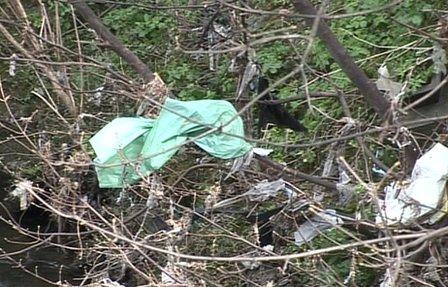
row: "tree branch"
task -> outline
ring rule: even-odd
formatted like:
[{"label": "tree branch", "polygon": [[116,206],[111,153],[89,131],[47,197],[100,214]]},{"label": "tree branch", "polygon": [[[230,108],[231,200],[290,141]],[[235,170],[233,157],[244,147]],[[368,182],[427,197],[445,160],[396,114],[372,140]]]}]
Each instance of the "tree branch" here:
[{"label": "tree branch", "polygon": [[310,182],[319,185],[332,189],[337,189],[337,184],[334,182],[322,179],[318,177],[307,174],[294,169],[289,168],[270,159],[266,157],[255,155],[255,158],[259,161],[267,166],[277,170],[282,171],[294,177],[296,177]]},{"label": "tree branch", "polygon": [[94,12],[90,8],[84,1],[74,0],[70,0],[69,3],[72,4],[78,14],[82,16],[89,25],[98,35],[100,37],[109,44],[108,47],[115,52],[127,62],[143,79],[147,84],[155,79],[155,75],[153,73],[146,64],[141,61],[133,52],[123,45],[123,43],[113,34],[110,31],[102,22],[100,18],[96,16]]},{"label": "tree branch", "polygon": [[[354,83],[370,106],[372,106],[376,113],[385,118],[389,108],[389,103],[381,94],[372,81],[367,76],[361,68],[354,62],[353,58],[349,55],[347,50],[341,44],[328,26],[324,20],[320,19],[316,35],[321,39],[334,59],[349,78]],[[294,4],[297,11],[300,13],[312,16],[317,16],[317,11],[308,0],[296,0]],[[310,27],[312,27],[316,17],[305,18],[306,24]]]}]

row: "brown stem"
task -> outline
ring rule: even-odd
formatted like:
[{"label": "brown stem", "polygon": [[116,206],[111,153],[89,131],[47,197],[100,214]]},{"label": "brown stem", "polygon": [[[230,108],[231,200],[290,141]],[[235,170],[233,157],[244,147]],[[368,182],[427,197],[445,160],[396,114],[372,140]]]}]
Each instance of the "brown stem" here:
[{"label": "brown stem", "polygon": [[267,166],[280,171],[283,171],[291,176],[299,178],[331,189],[336,189],[337,187],[336,183],[334,182],[325,180],[318,177],[307,174],[294,169],[289,168],[283,165],[269,159],[269,158],[257,155],[255,155],[256,159]]},{"label": "brown stem", "polygon": [[[75,103],[73,99],[64,89],[65,87],[59,82],[57,78],[56,73],[50,66],[42,63],[37,62],[37,65],[42,72],[44,73],[51,83],[56,94],[62,101],[65,105],[65,106],[73,116],[77,116],[77,111]],[[12,34],[10,34],[8,30],[0,23],[0,33],[22,54],[29,59],[35,60],[35,59],[31,52],[23,47],[23,45],[18,42]],[[33,46],[34,50],[38,48],[38,46]]]},{"label": "brown stem", "polygon": [[109,30],[84,1],[72,0],[68,2],[70,2],[73,6],[78,14],[82,16],[89,25],[103,40],[107,42],[107,47],[114,51],[128,63],[143,79],[147,84],[156,78],[153,73],[146,64],[141,61],[133,52],[123,45],[123,43],[113,34]]},{"label": "brown stem", "polygon": [[[367,76],[364,72],[354,61],[345,48],[338,40],[324,20],[320,19],[316,35],[320,38],[327,48],[334,59],[349,78],[354,83],[370,106],[372,106],[376,113],[385,118],[389,107],[388,101],[383,97],[374,84]],[[306,15],[315,16],[317,15],[317,11],[308,0],[296,0],[294,3],[295,7],[298,12]],[[315,17],[305,18],[306,24],[310,27],[312,27],[315,19]]]}]

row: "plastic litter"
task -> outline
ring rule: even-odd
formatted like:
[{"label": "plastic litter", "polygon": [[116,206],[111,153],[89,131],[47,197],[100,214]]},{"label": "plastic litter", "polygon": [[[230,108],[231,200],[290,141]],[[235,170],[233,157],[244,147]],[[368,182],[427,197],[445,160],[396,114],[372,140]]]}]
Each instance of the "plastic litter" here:
[{"label": "plastic litter", "polygon": [[392,287],[396,286],[395,281],[394,283],[394,278],[396,274],[398,265],[396,261],[388,268],[387,268],[385,273],[383,281],[380,283],[379,287]]},{"label": "plastic litter", "polygon": [[297,193],[286,185],[288,183],[281,178],[271,182],[264,180],[258,183],[248,191],[244,193],[237,196],[231,198],[225,199],[213,205],[211,209],[222,208],[240,201],[245,198],[249,199],[251,201],[260,202],[268,200],[270,198],[277,196],[279,192],[284,192],[289,200],[297,196]]},{"label": "plastic litter", "polygon": [[433,51],[431,57],[433,61],[434,65],[434,73],[437,74],[442,74],[446,75],[447,73],[446,64],[448,63],[445,49],[437,42],[434,42]]},{"label": "plastic litter", "polygon": [[[236,117],[237,113],[234,107],[228,102],[220,100],[179,101],[167,98],[158,118],[154,120],[142,118],[117,118],[109,123],[89,140],[97,156],[94,161],[100,188],[120,188],[128,184],[133,184],[141,178],[162,167],[178,150],[189,139],[212,156],[224,159],[241,157],[251,150],[252,146],[243,139],[244,135],[243,123],[240,117]],[[215,127],[216,131],[210,132]]]},{"label": "plastic litter", "polygon": [[251,60],[250,59],[245,68],[242,79],[238,88],[238,90],[236,100],[239,100],[240,98],[247,89],[254,77],[258,74],[259,70],[258,66]]},{"label": "plastic litter", "polygon": [[253,153],[258,155],[261,156],[267,156],[274,151],[272,149],[268,149],[260,148],[255,147],[254,149],[253,147]]},{"label": "plastic litter", "polygon": [[320,212],[313,216],[310,220],[299,226],[298,230],[294,233],[295,243],[296,245],[300,246],[307,242],[308,242],[325,230],[332,229],[335,225],[339,225],[344,223],[342,219],[338,217],[336,211],[332,209],[327,209],[323,212]]},{"label": "plastic litter", "polygon": [[391,80],[391,77],[387,68],[384,64],[378,70],[379,77],[376,83],[378,90],[386,92],[388,96],[392,99],[398,99],[403,93],[404,84],[399,83]]},{"label": "plastic litter", "polygon": [[235,159],[234,160],[231,168],[228,174],[225,178],[225,180],[229,178],[231,175],[239,171],[243,168],[245,168],[249,166],[253,159],[254,155],[254,154],[262,156],[266,156],[270,154],[273,150],[271,149],[258,148],[254,148],[251,150],[246,154],[242,156]]},{"label": "plastic litter", "polygon": [[438,142],[437,144],[423,155],[416,163],[412,173],[411,179],[409,184],[405,184],[393,183],[385,188],[385,199],[380,201],[380,211],[377,215],[376,221],[378,224],[393,225],[398,224],[409,225],[415,222],[432,224],[445,215],[446,213],[442,211],[447,208],[448,201],[445,190],[446,180],[448,173],[448,148]]},{"label": "plastic litter", "polygon": [[12,77],[16,75],[17,64],[17,60],[18,58],[17,54],[13,53],[10,58],[9,73],[10,76]]},{"label": "plastic litter", "polygon": [[255,201],[260,202],[265,201],[270,198],[276,196],[279,191],[285,190],[285,181],[282,179],[278,179],[278,180],[270,182],[269,183],[266,179],[260,182],[244,194],[249,198],[250,201]]},{"label": "plastic litter", "polygon": [[11,190],[10,196],[13,197],[18,198],[18,199],[20,203],[20,210],[26,210],[29,206],[32,201],[31,194],[30,196],[29,190],[32,189],[32,182],[27,180],[23,180],[25,181],[18,182],[15,188],[12,192]]},{"label": "plastic litter", "polygon": [[[177,267],[175,263],[171,262],[167,262],[166,266],[164,268],[161,273],[161,280],[163,285],[166,286],[176,286],[181,285],[188,286],[188,285],[182,273],[180,268]],[[180,283],[181,282],[184,284],[177,284],[175,283]]]},{"label": "plastic litter", "polygon": [[[246,261],[241,261],[241,264],[246,268],[250,270],[254,270],[259,268],[261,266],[261,262],[259,261],[252,260],[248,260]],[[257,250],[257,251],[246,253],[248,254],[244,254],[245,256],[250,257],[258,257],[262,256],[264,252],[260,251],[262,250]],[[268,252],[273,252],[274,248],[273,246],[268,244],[260,248]],[[269,285],[265,285],[263,286],[267,286]]]}]

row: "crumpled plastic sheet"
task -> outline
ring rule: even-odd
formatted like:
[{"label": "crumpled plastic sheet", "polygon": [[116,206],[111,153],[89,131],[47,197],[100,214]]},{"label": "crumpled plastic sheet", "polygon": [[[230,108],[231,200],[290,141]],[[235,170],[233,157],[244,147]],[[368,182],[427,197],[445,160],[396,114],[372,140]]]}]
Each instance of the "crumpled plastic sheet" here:
[{"label": "crumpled plastic sheet", "polygon": [[398,224],[409,225],[413,223],[428,223],[432,224],[443,216],[440,211],[441,206],[445,208],[447,199],[445,189],[446,181],[448,173],[448,148],[438,142],[437,144],[424,154],[416,163],[412,173],[411,179],[409,184],[400,184],[395,182],[385,188],[385,200],[379,200],[380,210],[376,218],[377,224],[393,225]]},{"label": "crumpled plastic sheet", "polygon": [[387,268],[385,273],[383,281],[380,283],[379,287],[393,287],[397,285],[394,282],[395,273],[397,272],[397,262],[395,262],[388,268]]},{"label": "crumpled plastic sheet", "polygon": [[323,231],[330,229],[332,229],[335,225],[339,225],[344,223],[342,219],[338,216],[335,210],[331,209],[327,209],[323,212],[320,212],[315,215],[309,220],[303,224],[299,226],[298,230],[294,233],[295,243],[296,245],[300,246],[310,241],[318,235]]},{"label": "crumpled plastic sheet", "polygon": [[385,91],[391,99],[399,99],[399,97],[404,93],[403,89],[405,86],[404,84],[396,82],[391,80],[391,77],[387,68],[384,64],[378,70],[379,77],[376,83],[378,90],[383,91]]},{"label": "crumpled plastic sheet", "polygon": [[233,174],[239,171],[243,168],[248,167],[251,163],[255,154],[262,156],[266,156],[270,154],[273,150],[271,149],[267,149],[254,147],[254,148],[244,155],[235,159],[233,162],[232,166],[228,174],[225,178],[225,180],[227,179]]},{"label": "crumpled plastic sheet", "polygon": [[184,283],[186,287],[187,285],[184,278],[180,278],[183,277],[179,273],[179,271],[172,262],[168,262],[165,267],[161,274],[161,280],[164,286],[173,286],[180,282]]},{"label": "crumpled plastic sheet", "polygon": [[32,200],[29,193],[29,190],[32,189],[32,182],[27,180],[26,180],[19,182],[16,184],[16,188],[10,193],[10,196],[13,197],[18,198],[20,203],[20,210],[26,210],[29,206]]},{"label": "crumpled plastic sheet", "polygon": [[167,98],[157,119],[135,118],[117,118],[109,123],[89,140],[97,156],[94,162],[100,187],[107,188],[121,188],[127,185],[136,183],[143,177],[160,168],[189,140],[193,142],[212,156],[223,159],[231,159],[240,157],[252,150],[252,146],[244,140],[244,131],[242,119],[238,115],[233,105],[226,101],[219,100],[180,101]]},{"label": "crumpled plastic sheet", "polygon": [[261,202],[269,199],[276,196],[281,192],[284,192],[288,198],[289,201],[297,196],[297,192],[287,186],[287,182],[281,178],[271,182],[264,180],[258,183],[248,191],[235,197],[231,198],[225,199],[217,203],[212,207],[213,209],[220,208],[233,204],[239,201],[244,198],[247,198],[251,201]]},{"label": "crumpled plastic sheet", "polygon": [[286,189],[285,181],[283,179],[279,179],[274,181],[269,182],[266,180],[261,181],[244,194],[244,195],[248,196],[249,200],[252,201],[256,201],[258,202],[265,201],[270,198],[275,196],[281,191],[287,190]]}]

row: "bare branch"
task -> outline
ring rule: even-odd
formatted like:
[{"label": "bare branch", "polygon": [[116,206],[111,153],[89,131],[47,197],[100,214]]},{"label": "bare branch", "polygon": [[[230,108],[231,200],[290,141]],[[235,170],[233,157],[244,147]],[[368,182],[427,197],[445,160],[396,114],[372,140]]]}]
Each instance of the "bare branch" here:
[{"label": "bare branch", "polygon": [[108,43],[107,47],[108,47],[115,52],[127,62],[142,78],[147,84],[156,78],[153,73],[145,63],[144,63],[130,50],[113,34],[110,31],[102,22],[91,9],[84,1],[79,1],[75,0],[70,2],[76,10],[78,14],[80,14],[89,25],[102,39]]},{"label": "bare branch", "polygon": [[[377,113],[384,118],[386,118],[389,107],[388,101],[383,97],[374,84],[367,76],[362,69],[360,69],[348,52],[341,44],[332,32],[324,20],[320,20],[317,31],[317,35],[323,42],[335,60],[344,72],[356,86],[369,104],[375,111]],[[316,10],[308,0],[296,0],[294,5],[297,10],[303,14],[315,16],[318,14]],[[309,27],[313,27],[314,19],[312,18],[308,18],[305,21]]]}]

